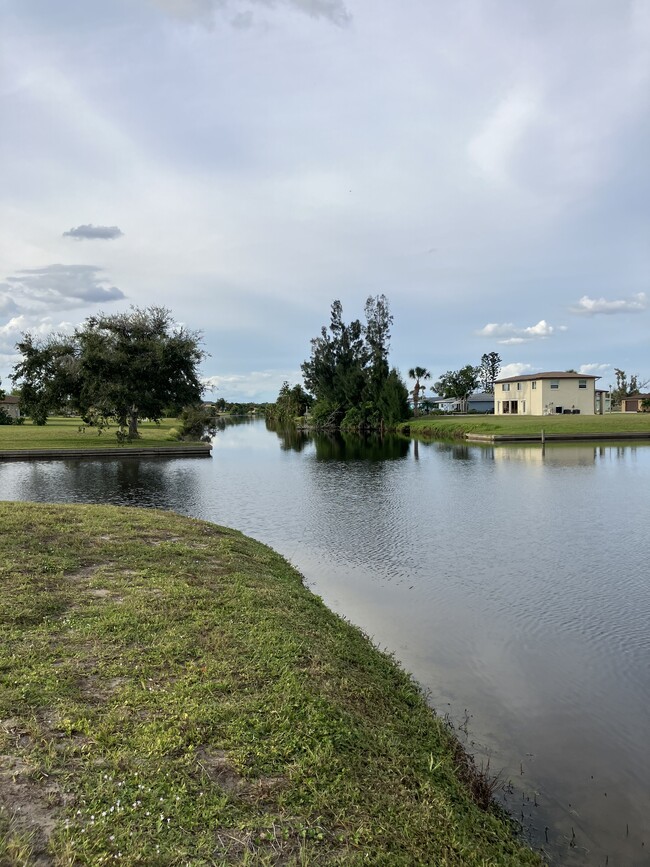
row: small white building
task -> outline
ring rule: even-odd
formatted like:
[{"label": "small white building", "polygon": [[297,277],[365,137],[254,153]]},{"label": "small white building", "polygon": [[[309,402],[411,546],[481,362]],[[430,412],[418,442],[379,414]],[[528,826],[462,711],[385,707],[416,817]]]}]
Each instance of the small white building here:
[{"label": "small white building", "polygon": [[[596,393],[595,384],[598,377],[591,375],[553,371],[499,379],[495,381],[495,406],[494,410],[496,415],[527,415],[538,416],[562,414],[596,415]],[[599,413],[604,412],[605,401],[601,399],[598,406]]]},{"label": "small white building", "polygon": [[9,416],[14,419],[20,418],[19,398],[13,395],[6,395],[0,402],[0,408],[4,409]]}]

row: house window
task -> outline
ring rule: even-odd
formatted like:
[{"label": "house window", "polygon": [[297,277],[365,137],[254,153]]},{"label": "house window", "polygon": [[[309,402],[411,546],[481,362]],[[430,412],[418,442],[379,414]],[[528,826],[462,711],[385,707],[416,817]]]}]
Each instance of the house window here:
[{"label": "house window", "polygon": [[537,383],[536,381],[532,381],[531,383],[531,387],[534,391],[536,389]]},{"label": "house window", "polygon": [[559,387],[559,380],[555,379],[551,379],[553,380],[550,380],[550,388],[553,389],[558,389]]},{"label": "house window", "polygon": [[503,401],[503,414],[509,414],[510,408],[510,402],[508,401]]},{"label": "house window", "polygon": [[511,414],[518,414],[518,401],[514,400],[510,402],[510,410]]},{"label": "house window", "polygon": [[521,391],[522,387],[522,383],[521,382],[517,382],[516,385],[518,391]]},{"label": "house window", "polygon": [[522,400],[521,403],[521,413],[524,414],[525,414],[526,410],[526,404],[525,400]]},{"label": "house window", "polygon": [[510,389],[510,383],[503,383],[502,386],[502,390],[505,391],[509,391]]},{"label": "house window", "polygon": [[587,380],[585,379],[580,379],[578,383],[579,388],[582,389],[586,389],[587,387]]}]

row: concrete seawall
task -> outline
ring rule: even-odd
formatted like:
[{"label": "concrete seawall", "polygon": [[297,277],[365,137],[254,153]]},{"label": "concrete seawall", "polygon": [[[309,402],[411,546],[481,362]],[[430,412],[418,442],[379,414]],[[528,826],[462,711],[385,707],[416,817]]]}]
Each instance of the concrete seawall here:
[{"label": "concrete seawall", "polygon": [[614,442],[636,440],[650,442],[650,433],[641,431],[631,432],[605,432],[577,433],[573,434],[565,433],[550,434],[540,430],[540,434],[513,435],[503,434],[489,434],[467,433],[464,438],[468,441],[492,443],[521,442],[571,442],[575,441],[592,442],[601,442],[605,441]]},{"label": "concrete seawall", "polygon": [[71,460],[104,458],[179,457],[211,457],[212,446],[208,444],[181,446],[176,445],[153,447],[137,447],[130,446],[82,449],[34,449],[0,450],[0,461],[9,460]]}]

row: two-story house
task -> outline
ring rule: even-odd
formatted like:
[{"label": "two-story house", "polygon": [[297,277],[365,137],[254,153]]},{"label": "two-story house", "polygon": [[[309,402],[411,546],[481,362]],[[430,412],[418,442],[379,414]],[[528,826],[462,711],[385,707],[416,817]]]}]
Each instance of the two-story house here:
[{"label": "two-story house", "polygon": [[[560,414],[573,414],[592,415],[596,414],[596,376],[569,372],[542,372],[534,374],[503,378],[495,381],[495,405],[494,410],[496,415],[529,415],[538,416]],[[603,406],[605,402],[601,401],[599,407]]]}]

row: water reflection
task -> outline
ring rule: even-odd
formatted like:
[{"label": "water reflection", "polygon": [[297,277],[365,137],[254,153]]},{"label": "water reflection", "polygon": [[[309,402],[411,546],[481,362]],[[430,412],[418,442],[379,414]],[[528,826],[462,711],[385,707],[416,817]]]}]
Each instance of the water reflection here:
[{"label": "water reflection", "polygon": [[312,435],[316,450],[316,459],[324,461],[352,461],[379,462],[404,459],[408,455],[410,448],[410,444],[408,440],[392,435],[381,436],[377,434],[360,435],[351,433],[336,433]]}]

